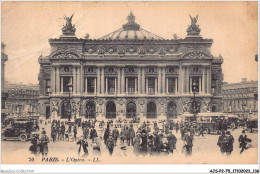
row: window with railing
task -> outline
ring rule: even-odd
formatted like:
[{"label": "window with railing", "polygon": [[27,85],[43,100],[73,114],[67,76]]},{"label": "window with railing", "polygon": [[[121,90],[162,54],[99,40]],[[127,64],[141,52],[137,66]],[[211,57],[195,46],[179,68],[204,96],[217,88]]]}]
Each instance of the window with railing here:
[{"label": "window with railing", "polygon": [[148,93],[150,94],[154,94],[155,92],[155,78],[151,77],[152,78],[148,78]]},{"label": "window with railing", "polygon": [[189,91],[195,92],[199,92],[200,86],[200,79],[199,81],[200,77],[196,76],[195,77],[191,77],[191,84],[192,82],[191,87],[192,89]]},{"label": "window with railing", "polygon": [[106,92],[111,93],[115,93],[115,78],[108,78],[108,91]]},{"label": "window with railing", "polygon": [[135,78],[128,78],[128,93],[134,93],[135,91]]},{"label": "window with railing", "polygon": [[87,78],[87,92],[90,93],[94,93],[95,89],[95,78],[94,77],[91,77]]},{"label": "window with railing", "polygon": [[51,86],[50,85],[50,80],[45,80],[46,86],[45,93],[46,91],[46,96],[48,96],[49,95]]},{"label": "window with railing", "polygon": [[69,76],[64,76],[63,79],[63,85],[62,83],[63,87],[63,92],[72,92],[73,90],[72,88],[72,91],[70,91],[69,86],[69,84],[73,84],[73,77]]}]

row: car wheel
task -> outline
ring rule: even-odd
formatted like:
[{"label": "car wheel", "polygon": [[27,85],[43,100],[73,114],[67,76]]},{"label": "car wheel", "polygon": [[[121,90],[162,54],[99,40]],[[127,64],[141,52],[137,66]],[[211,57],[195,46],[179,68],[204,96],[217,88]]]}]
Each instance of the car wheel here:
[{"label": "car wheel", "polygon": [[27,135],[25,134],[21,134],[20,137],[21,142],[22,141],[26,141],[27,139]]}]

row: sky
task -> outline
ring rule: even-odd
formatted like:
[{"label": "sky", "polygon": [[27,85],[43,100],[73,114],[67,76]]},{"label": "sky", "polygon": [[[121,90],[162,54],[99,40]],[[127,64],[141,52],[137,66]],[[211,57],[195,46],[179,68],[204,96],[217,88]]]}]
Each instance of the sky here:
[{"label": "sky", "polygon": [[210,38],[214,40],[211,49],[212,56],[218,56],[220,53],[224,60],[222,67],[224,75],[224,81],[229,83],[240,82],[242,78],[247,78],[247,80],[258,80],[258,72],[257,63],[254,58],[257,53],[258,45],[258,23],[257,2],[249,2],[2,2],[1,13],[1,41],[7,45],[5,51],[8,56],[8,60],[6,63],[6,78],[9,82],[16,83],[29,83],[38,84],[38,79],[39,67],[38,58],[40,55],[47,56],[50,54],[50,46],[47,39],[54,38],[58,38],[62,33],[61,28],[66,22],[63,17],[74,14],[72,21],[76,28],[76,36],[81,39],[88,33],[91,39],[96,39],[101,37],[120,28],[127,22],[126,17],[132,10],[136,18],[136,23],[140,24],[141,28],[149,31],[166,39],[172,39],[174,34],[181,38],[185,38],[187,34],[186,30],[191,21],[189,15],[194,16],[198,15],[199,17],[197,24],[200,25],[202,38]]}]

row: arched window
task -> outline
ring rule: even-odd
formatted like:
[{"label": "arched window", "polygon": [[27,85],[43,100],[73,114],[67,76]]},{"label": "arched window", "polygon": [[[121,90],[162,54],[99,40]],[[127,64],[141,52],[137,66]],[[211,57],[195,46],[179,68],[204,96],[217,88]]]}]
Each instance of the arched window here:
[{"label": "arched window", "polygon": [[151,101],[151,103],[150,101],[147,105],[147,118],[156,118],[157,117],[157,113],[156,104],[155,103]]},{"label": "arched window", "polygon": [[172,101],[168,103],[167,110],[167,118],[177,118],[177,105]]},{"label": "arched window", "polygon": [[133,102],[129,102],[126,107],[126,118],[135,118],[136,116],[136,104]]},{"label": "arched window", "polygon": [[96,106],[94,102],[92,101],[90,101],[86,103],[85,116],[85,118],[95,118],[96,116]]},{"label": "arched window", "polygon": [[111,118],[109,119],[113,118],[116,118],[116,104],[115,106],[114,102],[110,101],[106,104],[106,118]]}]

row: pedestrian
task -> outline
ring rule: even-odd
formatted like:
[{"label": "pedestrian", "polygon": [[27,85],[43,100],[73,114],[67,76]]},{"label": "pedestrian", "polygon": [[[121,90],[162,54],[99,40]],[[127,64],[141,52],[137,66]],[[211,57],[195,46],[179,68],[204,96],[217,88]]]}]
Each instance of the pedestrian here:
[{"label": "pedestrian", "polygon": [[140,151],[140,147],[141,139],[140,138],[141,134],[139,133],[138,132],[134,140],[134,153],[137,157],[139,155]]},{"label": "pedestrian", "polygon": [[112,134],[110,134],[108,139],[107,140],[107,144],[106,144],[109,151],[109,153],[112,157],[114,146],[114,140],[112,136]]},{"label": "pedestrian", "polygon": [[150,132],[148,135],[147,149],[147,153],[151,156],[153,155],[154,145],[153,134]]},{"label": "pedestrian", "polygon": [[186,155],[188,156],[192,154],[193,139],[193,137],[189,135],[187,131],[185,131],[184,140],[185,145],[186,149]]},{"label": "pedestrian", "polygon": [[120,134],[120,139],[122,143],[123,141],[123,144],[126,138],[126,132],[124,128],[122,128]]},{"label": "pedestrian", "polygon": [[83,137],[81,137],[77,143],[78,145],[79,143],[78,155],[80,155],[81,151],[81,147],[82,147],[84,152],[84,156],[88,155],[88,148],[87,150],[88,144],[87,139],[86,139]]},{"label": "pedestrian", "polygon": [[94,141],[95,137],[97,137],[97,133],[94,127],[93,126],[90,132],[90,139],[92,139],[92,144]]},{"label": "pedestrian", "polygon": [[34,135],[31,141],[32,146],[31,144],[30,149],[30,150],[32,154],[38,155],[40,152],[41,147],[40,144],[39,135],[37,134],[35,135]]},{"label": "pedestrian", "polygon": [[119,136],[119,132],[117,128],[117,126],[115,126],[112,132],[112,138],[113,136],[115,147],[117,144],[117,140]]},{"label": "pedestrian", "polygon": [[46,135],[46,131],[42,131],[41,140],[40,138],[41,147],[41,151],[43,156],[47,156],[48,152],[48,143],[50,142],[48,136]]},{"label": "pedestrian", "polygon": [[65,126],[63,121],[61,124],[61,137],[62,141],[64,141],[65,131]]},{"label": "pedestrian", "polygon": [[226,134],[225,136],[225,131],[223,131],[221,137],[220,135],[217,143],[217,144],[220,148],[220,150],[222,154],[226,153],[228,141]]},{"label": "pedestrian", "polygon": [[177,138],[175,137],[176,136],[172,134],[172,131],[170,131],[167,137],[167,152],[169,153],[173,153],[173,150],[176,149],[176,146]]},{"label": "pedestrian", "polygon": [[190,134],[193,138],[195,134],[195,130],[193,126],[191,126],[190,129]]},{"label": "pedestrian", "polygon": [[241,148],[240,154],[245,150],[247,149],[247,142],[251,142],[251,139],[248,139],[246,133],[245,135],[245,130],[242,130],[242,134],[240,135],[238,140],[239,142],[239,148]]},{"label": "pedestrian", "polygon": [[77,137],[77,126],[75,125],[73,129],[74,137],[74,141],[76,141]]},{"label": "pedestrian", "polygon": [[107,140],[109,137],[109,130],[110,129],[106,128],[104,134],[103,138],[104,136],[104,144],[107,144]]},{"label": "pedestrian", "polygon": [[54,143],[56,140],[57,132],[56,127],[54,122],[51,127],[51,136]]},{"label": "pedestrian", "polygon": [[179,122],[177,120],[176,127],[176,132],[177,134],[180,128],[179,123]]},{"label": "pedestrian", "polygon": [[226,134],[228,142],[227,141],[227,146],[226,151],[227,155],[231,155],[232,151],[233,151],[233,147],[234,139],[229,130],[228,132],[227,130]]},{"label": "pedestrian", "polygon": [[131,123],[129,130],[130,137],[130,141],[129,141],[128,145],[129,147],[131,143],[133,146],[133,140],[135,136],[135,132],[133,128],[133,126]]},{"label": "pedestrian", "polygon": [[101,150],[100,145],[101,147],[100,141],[98,137],[95,137],[94,142],[93,144],[92,142],[93,151],[93,155],[96,156],[100,156],[101,154]]},{"label": "pedestrian", "polygon": [[88,138],[89,132],[89,128],[86,126],[84,126],[83,129],[83,136],[86,140]]},{"label": "pedestrian", "polygon": [[202,135],[203,138],[204,136],[204,134],[203,130],[204,132],[204,128],[202,124],[201,124],[199,128],[199,135],[198,136]]},{"label": "pedestrian", "polygon": [[148,145],[147,138],[147,133],[145,129],[145,126],[143,126],[143,128],[141,132],[141,142],[142,140],[141,145],[141,152],[144,154],[146,154],[147,150],[147,143]]}]

